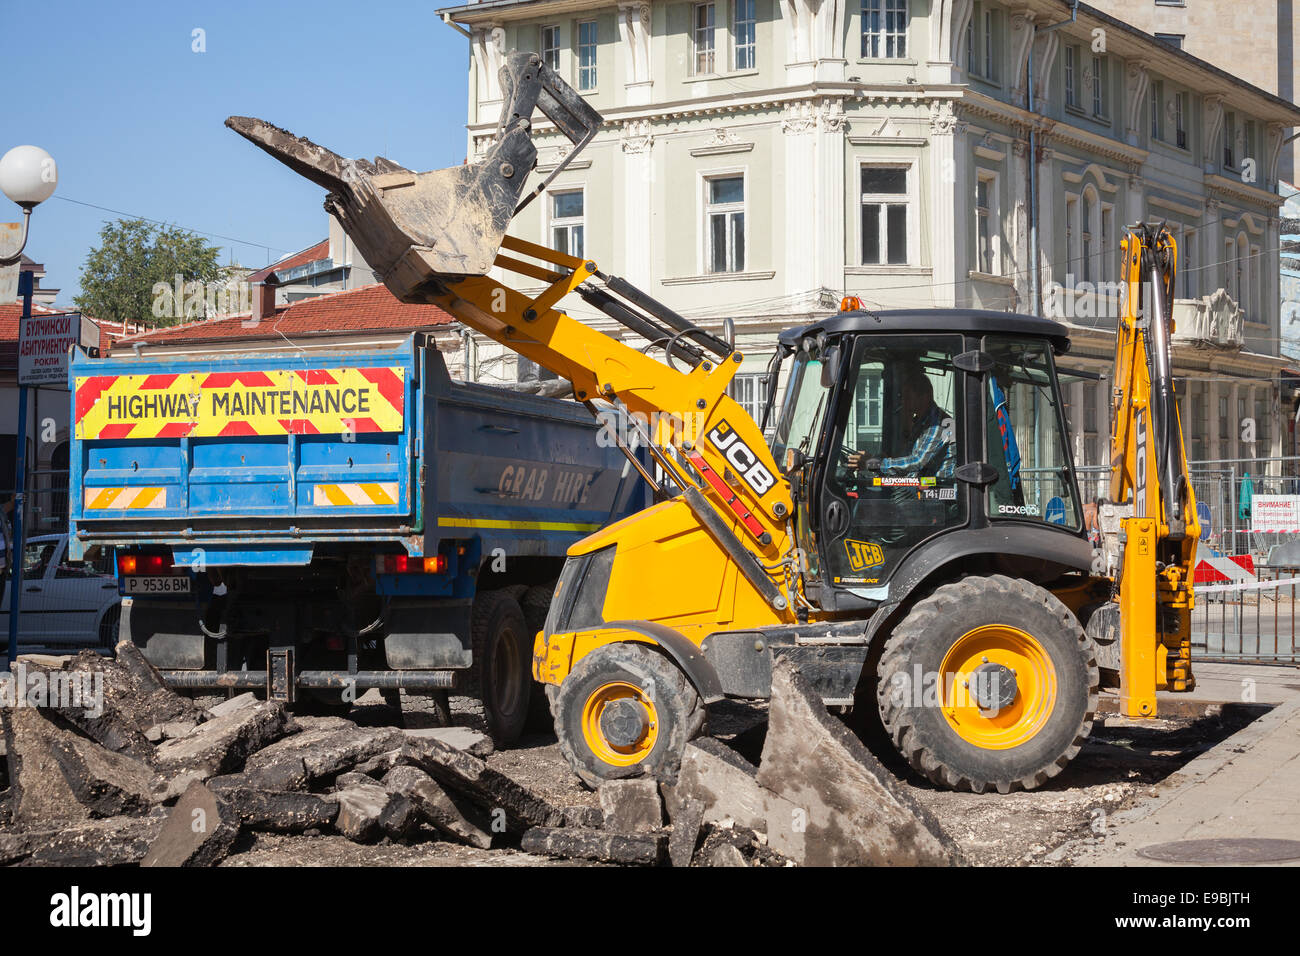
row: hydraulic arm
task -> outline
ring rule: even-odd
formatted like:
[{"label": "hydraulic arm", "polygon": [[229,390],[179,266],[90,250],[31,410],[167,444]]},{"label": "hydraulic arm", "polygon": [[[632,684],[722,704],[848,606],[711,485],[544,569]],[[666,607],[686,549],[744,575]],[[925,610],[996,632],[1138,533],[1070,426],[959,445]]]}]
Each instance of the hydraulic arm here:
[{"label": "hydraulic arm", "polygon": [[1112,415],[1112,470],[1110,497],[1113,502],[1132,501],[1131,514],[1123,518],[1116,577],[1122,640],[1121,665],[1121,706],[1126,716],[1155,716],[1157,689],[1190,690],[1194,687],[1190,661],[1190,618],[1194,599],[1192,586],[1196,544],[1200,532],[1184,448],[1171,368],[1172,309],[1177,252],[1175,241],[1166,229],[1139,223],[1122,242],[1123,308],[1117,324]]},{"label": "hydraulic arm", "polygon": [[[570,162],[601,126],[601,117],[531,53],[511,53],[501,72],[505,99],[495,141],[480,160],[458,167],[417,174],[385,159],[350,160],[259,120],[232,116],[227,125],[329,192],[326,204],[394,295],[403,301],[436,304],[472,328],[570,381],[575,397],[595,412],[594,402],[603,401],[632,413],[645,443],[683,502],[726,554],[776,621],[793,620],[792,604],[802,600],[794,583],[790,494],[757,424],[726,392],[744,357],[730,345],[619,278],[601,273],[594,262],[504,235],[512,216],[550,181],[524,195],[527,177],[536,164],[531,115],[538,109],[574,144],[564,163]],[[663,361],[588,326],[557,309],[558,302],[570,292],[663,351]],[[486,274],[494,267],[546,285],[540,295],[528,296]],[[656,482],[620,439],[620,445],[653,486]]]}]

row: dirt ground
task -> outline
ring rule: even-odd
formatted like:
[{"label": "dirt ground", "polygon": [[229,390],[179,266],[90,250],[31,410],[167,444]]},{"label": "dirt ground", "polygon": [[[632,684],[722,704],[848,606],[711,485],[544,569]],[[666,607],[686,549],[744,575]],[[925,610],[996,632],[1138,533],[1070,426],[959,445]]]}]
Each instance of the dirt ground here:
[{"label": "dirt ground", "polygon": [[[1095,834],[1109,815],[1129,807],[1143,795],[1157,793],[1162,782],[1190,760],[1245,726],[1251,717],[1235,712],[1191,718],[1174,718],[1137,722],[1111,715],[1099,716],[1083,751],[1063,773],[1038,791],[1011,795],[954,793],[938,790],[918,778],[906,778],[917,800],[929,808],[976,866],[1069,865],[1069,860],[1054,864],[1043,859],[1057,846]],[[338,835],[281,837],[264,833],[245,837],[222,866],[505,866],[566,864],[508,849],[483,851],[439,841],[431,830],[401,844],[357,845]],[[598,806],[597,795],[581,785],[567,767],[551,734],[527,735],[516,748],[492,754],[488,763],[561,806]],[[760,749],[766,706],[726,701],[710,710],[710,731],[756,761]],[[396,718],[395,712],[376,703],[355,707],[351,716],[359,722],[388,723]],[[452,705],[458,722],[473,725],[478,718],[469,700],[453,698]],[[423,710],[409,705],[404,716],[409,727],[426,723]]]}]

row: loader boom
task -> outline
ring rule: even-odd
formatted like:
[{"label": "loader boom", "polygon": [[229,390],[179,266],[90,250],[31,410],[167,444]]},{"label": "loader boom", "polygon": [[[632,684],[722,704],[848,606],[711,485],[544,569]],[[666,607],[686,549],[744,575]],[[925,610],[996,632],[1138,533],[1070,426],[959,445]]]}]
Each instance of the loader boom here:
[{"label": "loader boom", "polygon": [[[293,169],[329,190],[326,204],[397,299],[438,305],[468,326],[570,381],[575,398],[591,407],[598,400],[626,409],[650,426],[643,439],[688,506],[779,621],[791,615],[791,497],[758,425],[726,392],[744,357],[729,345],[617,277],[602,274],[594,262],[504,235],[512,217],[546,182],[525,197],[524,185],[537,160],[531,138],[533,110],[542,111],[575,146],[565,159],[571,161],[599,127],[602,118],[534,55],[512,52],[501,70],[505,100],[495,142],[481,159],[461,167],[416,174],[387,160],[349,160],[260,120],[232,116],[226,124]],[[590,327],[555,308],[561,297],[573,293],[664,351],[664,362]],[[540,294],[529,297],[486,275],[493,267],[547,284]]]},{"label": "loader boom", "polygon": [[1123,308],[1117,324],[1112,415],[1112,456],[1111,501],[1132,501],[1132,514],[1124,518],[1116,580],[1120,607],[1121,657],[1121,709],[1134,718],[1155,716],[1157,689],[1184,691],[1194,688],[1190,659],[1190,624],[1196,544],[1200,531],[1184,448],[1171,368],[1172,305],[1177,252],[1175,240],[1165,228],[1138,224],[1122,242]]}]

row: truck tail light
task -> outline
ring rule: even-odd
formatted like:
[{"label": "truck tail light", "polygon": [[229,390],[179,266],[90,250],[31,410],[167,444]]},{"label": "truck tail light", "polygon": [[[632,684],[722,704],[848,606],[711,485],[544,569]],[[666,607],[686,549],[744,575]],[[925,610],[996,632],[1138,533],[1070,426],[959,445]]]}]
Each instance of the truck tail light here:
[{"label": "truck tail light", "polygon": [[167,575],[173,573],[173,562],[170,555],[149,554],[145,555],[127,554],[120,554],[118,558],[118,566],[121,573],[125,575]]},{"label": "truck tail light", "polygon": [[389,574],[420,573],[441,574],[446,572],[448,565],[446,556],[440,555],[421,558],[404,555],[384,555],[378,562],[380,572]]}]

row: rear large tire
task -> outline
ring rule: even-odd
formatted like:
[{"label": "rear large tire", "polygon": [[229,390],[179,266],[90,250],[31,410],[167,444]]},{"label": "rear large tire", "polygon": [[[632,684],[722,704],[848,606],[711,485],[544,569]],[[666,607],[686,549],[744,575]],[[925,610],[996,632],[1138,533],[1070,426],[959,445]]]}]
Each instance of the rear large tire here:
[{"label": "rear large tire", "polygon": [[555,728],[561,751],[579,778],[594,790],[607,780],[647,775],[663,781],[675,780],[687,742],[701,733],[707,710],[695,689],[680,669],[653,648],[635,643],[614,643],[597,648],[582,658],[554,695]]},{"label": "rear large tire", "polygon": [[514,597],[506,591],[480,592],[474,599],[471,622],[473,660],[469,690],[471,695],[481,700],[488,732],[496,748],[508,747],[519,738],[528,714],[532,680],[530,667],[532,645],[523,613]]},{"label": "rear large tire", "polygon": [[1099,674],[1092,645],[1076,618],[1053,594],[1031,583],[995,574],[944,585],[916,604],[889,637],[880,662],[877,700],[881,720],[895,747],[914,769],[942,788],[972,791],[1034,789],[1058,774],[1076,756],[1090,732],[1098,700]]}]

